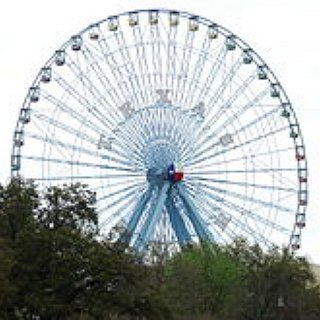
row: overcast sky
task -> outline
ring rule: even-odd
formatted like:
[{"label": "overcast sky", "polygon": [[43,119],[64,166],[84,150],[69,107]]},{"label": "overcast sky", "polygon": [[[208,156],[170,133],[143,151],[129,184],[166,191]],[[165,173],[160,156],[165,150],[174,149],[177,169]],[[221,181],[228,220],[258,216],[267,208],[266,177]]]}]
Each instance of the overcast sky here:
[{"label": "overcast sky", "polygon": [[71,36],[90,24],[111,15],[134,9],[151,8],[169,8],[186,11],[203,16],[224,26],[243,39],[258,52],[276,74],[291,99],[301,125],[307,150],[310,179],[310,203],[308,209],[307,226],[303,233],[301,254],[305,254],[315,262],[320,263],[320,204],[319,143],[320,129],[319,125],[320,113],[320,45],[319,35],[320,25],[320,0],[170,0],[112,0],[68,1],[64,0],[47,1],[33,0],[23,1],[11,0],[0,2],[0,82],[1,104],[0,127],[1,146],[0,157],[0,183],[6,183],[10,176],[10,159],[12,135],[20,107],[29,87],[40,68],[56,49]]}]

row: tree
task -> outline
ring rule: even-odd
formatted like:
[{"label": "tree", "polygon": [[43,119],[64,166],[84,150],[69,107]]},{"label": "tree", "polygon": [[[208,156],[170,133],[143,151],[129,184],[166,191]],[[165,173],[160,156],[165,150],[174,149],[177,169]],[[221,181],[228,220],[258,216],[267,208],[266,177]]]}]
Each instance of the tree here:
[{"label": "tree", "polygon": [[313,320],[320,319],[320,286],[316,283],[307,259],[294,257],[287,249],[280,250],[275,248],[265,253],[259,245],[249,245],[245,240],[239,239],[227,246],[207,244],[190,246],[169,258],[163,255],[164,250],[153,250],[153,263],[145,263],[142,258],[123,244],[108,241],[98,234],[98,219],[95,207],[95,194],[85,186],[77,184],[50,187],[43,193],[39,193],[33,183],[14,179],[6,186],[0,186],[0,319],[29,319],[36,317],[47,319],[101,319],[196,320],[275,320]]},{"label": "tree", "polygon": [[168,264],[167,277],[166,281],[167,285],[166,292],[170,299],[174,314],[178,315],[177,319],[187,319],[188,316],[192,319],[202,314],[216,315],[217,317],[229,319],[237,319],[238,311],[238,307],[241,303],[245,288],[242,282],[245,270],[239,263],[233,260],[224,252],[223,248],[216,246],[211,246],[214,251],[197,247],[187,248],[180,254],[174,257]]},{"label": "tree", "polygon": [[[249,245],[245,240],[238,240],[228,247],[228,251],[233,258],[241,262],[247,269],[246,281],[244,283],[247,287],[248,294],[244,304],[244,312],[239,319],[258,320],[288,319],[293,320],[300,320],[307,315],[311,315],[311,309],[314,315],[319,309],[320,303],[318,286],[314,286],[315,280],[309,264],[306,259],[296,257],[285,248],[281,250],[276,247],[264,253],[258,245]],[[313,298],[307,301],[308,296]],[[320,312],[316,315],[320,318]]]},{"label": "tree", "polygon": [[35,185],[31,182],[24,181],[18,178],[13,178],[6,187],[0,186],[0,237],[15,239],[18,232],[27,225],[34,222],[34,215],[39,206],[39,197]]},{"label": "tree", "polygon": [[12,311],[14,307],[14,303],[16,292],[16,288],[14,284],[10,280],[11,271],[15,261],[14,258],[14,253],[8,240],[4,238],[0,238],[0,319],[9,319],[9,315]]},{"label": "tree", "polygon": [[69,228],[73,230],[78,231],[89,236],[97,235],[98,231],[98,216],[95,209],[96,197],[95,193],[89,190],[86,185],[83,185],[79,183],[75,183],[75,184],[59,186],[52,186],[47,189],[44,195],[44,199],[42,207],[38,211],[36,217],[42,226],[49,229]]}]

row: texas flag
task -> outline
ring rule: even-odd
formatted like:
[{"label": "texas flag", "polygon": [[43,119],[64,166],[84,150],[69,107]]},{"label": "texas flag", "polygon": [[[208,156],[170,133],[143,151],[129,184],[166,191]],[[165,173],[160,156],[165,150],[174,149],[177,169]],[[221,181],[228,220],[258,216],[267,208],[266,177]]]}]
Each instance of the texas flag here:
[{"label": "texas flag", "polygon": [[177,165],[177,167],[172,163],[168,168],[168,179],[173,182],[181,181],[182,180],[184,175],[181,169],[182,169],[180,165]]}]

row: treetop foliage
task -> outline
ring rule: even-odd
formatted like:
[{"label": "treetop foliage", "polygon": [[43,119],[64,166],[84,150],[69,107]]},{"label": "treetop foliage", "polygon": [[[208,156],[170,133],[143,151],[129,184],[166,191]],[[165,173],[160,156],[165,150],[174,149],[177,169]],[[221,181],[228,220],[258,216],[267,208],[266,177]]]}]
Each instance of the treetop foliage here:
[{"label": "treetop foliage", "polygon": [[280,250],[275,247],[266,253],[257,245],[252,245],[240,238],[228,245],[207,244],[188,246],[172,257],[165,259],[159,257],[154,264],[144,264],[140,256],[122,244],[114,243],[99,234],[99,222],[95,207],[96,195],[86,185],[76,184],[49,187],[41,194],[33,182],[14,179],[7,185],[0,188],[0,319],[99,319],[204,320],[276,320],[280,319],[301,320],[320,320],[320,289],[306,259],[294,257],[287,249]]}]

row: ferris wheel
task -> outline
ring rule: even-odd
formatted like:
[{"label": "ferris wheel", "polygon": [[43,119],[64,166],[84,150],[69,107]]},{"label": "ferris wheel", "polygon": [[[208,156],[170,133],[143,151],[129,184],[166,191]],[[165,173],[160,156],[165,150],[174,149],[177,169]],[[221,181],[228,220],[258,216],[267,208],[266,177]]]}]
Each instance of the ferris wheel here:
[{"label": "ferris wheel", "polygon": [[308,197],[306,153],[298,121],[287,95],[275,75],[261,58],[251,47],[229,30],[204,18],[183,12],[164,10],[141,10],[110,17],[90,26],[72,37],[58,49],[41,69],[31,86],[21,109],[14,134],[11,162],[12,175],[31,179],[44,187],[57,184],[81,182],[88,185],[97,195],[97,207],[101,232],[117,241],[123,241],[142,253],[155,244],[165,247],[172,252],[186,245],[203,242],[228,243],[241,236],[265,247],[287,244],[293,251],[299,249],[301,241],[301,230],[305,225],[306,209]]}]

